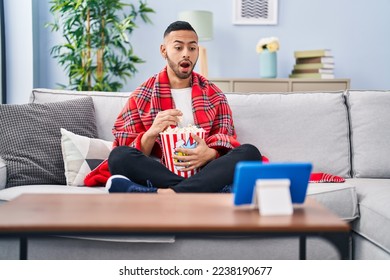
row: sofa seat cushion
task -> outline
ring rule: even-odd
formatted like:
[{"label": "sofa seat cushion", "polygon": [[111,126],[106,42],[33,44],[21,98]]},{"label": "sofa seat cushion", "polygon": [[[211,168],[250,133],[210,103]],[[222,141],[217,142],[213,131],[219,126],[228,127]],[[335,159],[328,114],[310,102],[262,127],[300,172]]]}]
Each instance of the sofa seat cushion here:
[{"label": "sofa seat cushion", "polygon": [[344,220],[349,222],[354,220],[358,218],[359,215],[356,190],[353,184],[349,183],[310,183],[308,188],[307,195],[315,199],[326,207],[339,217]]},{"label": "sofa seat cushion", "polygon": [[315,93],[259,93],[247,94],[227,93],[226,96],[231,107],[238,139],[242,144],[249,143],[258,147],[263,155],[269,158],[271,162],[292,161],[308,161],[313,163],[313,172],[323,172],[347,178],[351,176],[348,112],[345,101],[344,92],[317,92]]},{"label": "sofa seat cushion", "polygon": [[9,188],[4,189],[0,191],[0,200],[10,201],[22,194],[32,193],[37,194],[41,193],[50,194],[73,194],[71,193],[78,194],[98,194],[107,193],[107,190],[103,187],[80,187],[61,185],[23,185],[25,186],[20,186]]},{"label": "sofa seat cushion", "polygon": [[390,237],[389,233],[390,225],[390,179],[368,179],[360,178],[358,179],[349,179],[348,181],[356,187],[358,197],[359,205],[360,219],[356,220],[353,226],[353,230],[360,235],[364,237],[384,250],[390,253]]}]

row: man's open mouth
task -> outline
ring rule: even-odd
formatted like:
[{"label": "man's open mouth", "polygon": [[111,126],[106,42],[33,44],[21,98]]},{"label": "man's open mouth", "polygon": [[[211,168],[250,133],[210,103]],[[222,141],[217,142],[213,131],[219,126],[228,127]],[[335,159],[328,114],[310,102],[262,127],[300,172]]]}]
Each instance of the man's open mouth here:
[{"label": "man's open mouth", "polygon": [[188,69],[191,65],[191,63],[187,61],[184,61],[179,64],[179,65],[182,69],[183,67],[183,70],[188,70]]}]

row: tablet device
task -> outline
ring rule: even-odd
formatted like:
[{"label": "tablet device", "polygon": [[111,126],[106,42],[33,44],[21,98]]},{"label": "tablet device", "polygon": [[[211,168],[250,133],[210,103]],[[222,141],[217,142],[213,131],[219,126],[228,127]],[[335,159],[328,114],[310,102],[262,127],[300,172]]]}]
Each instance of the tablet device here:
[{"label": "tablet device", "polygon": [[290,191],[292,203],[299,204],[304,202],[312,168],[312,164],[307,162],[293,163],[265,163],[250,161],[243,161],[236,165],[233,184],[234,200],[234,205],[252,204],[253,194],[257,178],[258,179],[290,179]]}]

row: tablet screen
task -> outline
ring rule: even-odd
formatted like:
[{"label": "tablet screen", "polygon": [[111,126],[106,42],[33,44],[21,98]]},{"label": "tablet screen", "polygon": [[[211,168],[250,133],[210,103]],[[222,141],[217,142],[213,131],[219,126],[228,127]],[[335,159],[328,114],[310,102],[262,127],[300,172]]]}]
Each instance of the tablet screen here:
[{"label": "tablet screen", "polygon": [[291,183],[290,188],[291,199],[292,203],[299,204],[304,202],[306,195],[307,188],[312,168],[312,164],[308,162],[290,163],[271,163],[251,162],[239,162],[236,166],[233,185],[234,199],[234,205],[252,204],[253,193],[257,179],[289,179]]}]

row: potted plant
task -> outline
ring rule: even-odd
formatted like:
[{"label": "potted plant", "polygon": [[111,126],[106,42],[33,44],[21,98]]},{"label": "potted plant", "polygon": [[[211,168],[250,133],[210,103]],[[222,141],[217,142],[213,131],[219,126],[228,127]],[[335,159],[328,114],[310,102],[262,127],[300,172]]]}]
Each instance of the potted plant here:
[{"label": "potted plant", "polygon": [[135,54],[128,37],[137,27],[136,22],[139,18],[146,23],[152,23],[147,15],[155,11],[144,2],[139,1],[137,5],[124,3],[120,0],[52,0],[50,11],[54,16],[54,22],[48,24],[52,31],[61,31],[65,42],[55,46],[51,50],[51,54],[66,71],[69,78],[69,84],[62,87],[74,90],[113,91],[117,91],[124,87],[122,83],[135,74],[137,70],[135,64],[145,62]]}]

